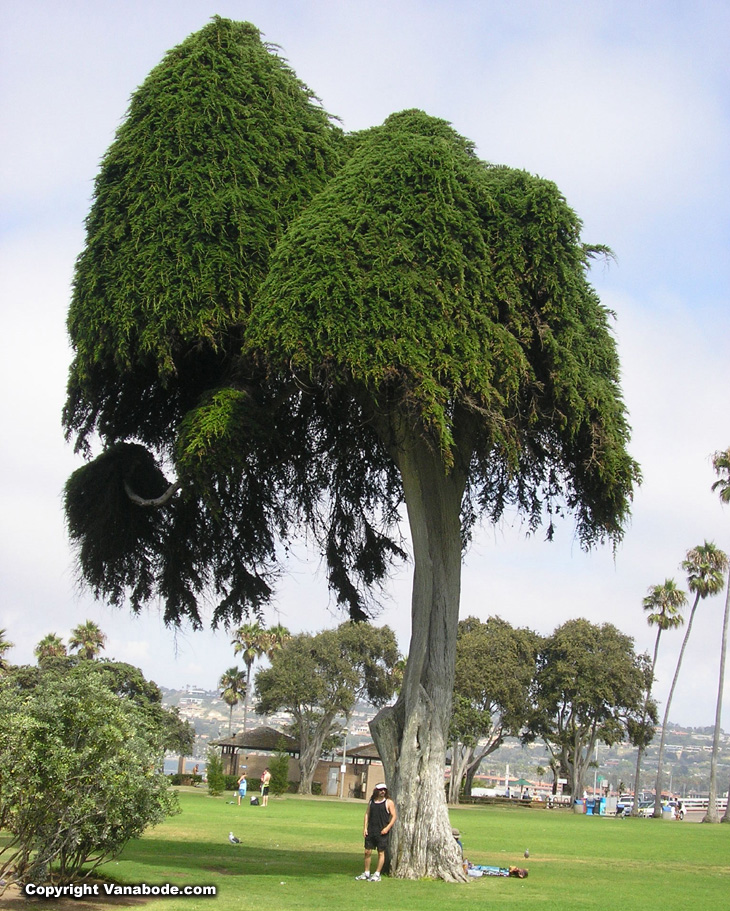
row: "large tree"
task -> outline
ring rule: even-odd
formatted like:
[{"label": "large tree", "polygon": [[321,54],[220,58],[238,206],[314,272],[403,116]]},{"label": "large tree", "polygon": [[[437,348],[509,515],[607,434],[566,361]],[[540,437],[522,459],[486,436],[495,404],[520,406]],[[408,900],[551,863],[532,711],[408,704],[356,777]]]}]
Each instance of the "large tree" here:
[{"label": "large tree", "polygon": [[[647,615],[647,623],[657,628],[650,673],[645,695],[645,705],[641,721],[641,727],[646,725],[647,711],[652,692],[660,641],[663,632],[676,628],[685,621],[680,610],[686,605],[686,593],[678,588],[674,579],[666,579],[664,583],[652,586],[642,601],[642,606]],[[646,747],[650,743],[655,729],[651,726],[640,739],[637,745],[637,756],[634,783],[634,801],[631,814],[638,817],[642,758]]]},{"label": "large tree", "polygon": [[264,715],[283,710],[293,717],[293,731],[299,738],[300,793],[311,794],[313,776],[326,739],[338,728],[343,716],[348,716],[357,701],[363,699],[375,706],[381,706],[392,697],[395,687],[394,669],[399,656],[394,632],[388,627],[379,628],[367,624],[348,622],[335,629],[323,631],[315,635],[301,634],[289,638],[272,657],[271,667],[259,672],[256,681],[258,700],[256,711]]},{"label": "large tree", "polygon": [[450,735],[451,757],[451,773],[449,785],[449,803],[458,803],[461,784],[465,779],[465,794],[470,794],[473,777],[482,760],[502,744],[506,736],[519,736],[529,714],[532,683],[535,675],[539,636],[528,630],[515,628],[499,617],[491,617],[485,622],[471,617],[459,622],[457,638],[453,711]]},{"label": "large tree", "polygon": [[600,742],[610,745],[620,741],[644,718],[656,721],[656,709],[652,700],[647,704],[644,699],[650,668],[634,651],[633,640],[608,623],[598,626],[584,619],[568,620],[544,640],[538,660],[534,709],[525,740],[542,739],[550,751],[556,767],[568,773],[571,793],[575,796],[582,794],[586,772],[593,759],[596,745]]},{"label": "large tree", "polygon": [[372,723],[389,785],[400,807],[393,848],[397,876],[464,877],[450,828],[443,786],[458,619],[462,547],[480,514],[496,521],[507,507],[523,510],[532,528],[565,508],[575,514],[581,544],[620,539],[638,469],[626,452],[629,430],[619,389],[619,365],[608,314],[586,278],[590,258],[601,250],[582,243],[580,221],[553,184],[520,171],[486,165],[449,125],[415,110],[392,116],[381,126],[344,139],[280,60],[262,45],[254,28],[217,19],[167,57],[134,96],[128,117],[102,165],[75,278],[69,326],[75,350],[64,422],[82,449],[98,432],[106,451],[70,479],[66,492],[67,525],[78,547],[80,571],[97,595],[138,608],[157,593],[164,601],[166,619],[200,622],[199,597],[211,587],[218,595],[213,621],[238,620],[270,599],[272,576],[290,538],[304,527],[323,551],[330,587],[354,619],[367,617],[369,592],[402,552],[396,524],[405,501],[413,550],[412,640],[400,699]]},{"label": "large tree", "polygon": [[687,575],[689,591],[695,594],[670,689],[666,701],[661,730],[655,791],[655,818],[660,818],[662,811],[661,797],[663,784],[662,780],[664,751],[669,714],[685,651],[690,636],[697,607],[700,601],[721,591],[724,583],[724,572],[727,568],[728,562],[727,555],[712,543],[705,541],[702,545],[698,545],[687,552],[686,558],[681,564]]}]

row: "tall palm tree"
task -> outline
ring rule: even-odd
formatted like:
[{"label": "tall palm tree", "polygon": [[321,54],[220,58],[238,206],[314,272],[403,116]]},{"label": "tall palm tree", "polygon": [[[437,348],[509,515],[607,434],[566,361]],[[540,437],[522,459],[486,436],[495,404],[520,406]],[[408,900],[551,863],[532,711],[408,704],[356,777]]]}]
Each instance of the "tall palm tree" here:
[{"label": "tall palm tree", "polygon": [[85,623],[81,624],[71,631],[71,635],[69,639],[69,646],[70,650],[75,651],[83,658],[92,660],[98,656],[101,650],[105,649],[106,636],[97,625],[92,620],[87,620]]},{"label": "tall palm tree", "polygon": [[242,625],[235,633],[232,642],[234,649],[234,654],[241,656],[246,668],[246,686],[244,698],[244,713],[243,732],[246,733],[247,714],[251,689],[251,675],[254,662],[266,653],[269,640],[267,632],[257,620],[255,623]]},{"label": "tall palm tree", "polygon": [[[711,759],[708,811],[702,822],[718,822],[718,816],[716,804],[717,788],[717,759],[719,752],[719,743],[726,656],[727,650],[728,627],[730,623],[730,573],[729,576],[723,620],[718,692],[712,752]],[[730,503],[730,447],[724,451],[716,452],[713,457],[713,467],[719,479],[712,485],[712,491],[718,491],[722,503]],[[722,822],[730,822],[730,788],[728,802]]]},{"label": "tall palm tree", "polygon": [[3,627],[0,631],[0,670],[4,670],[6,668],[7,664],[5,657],[6,652],[13,648],[15,644],[8,640],[6,636],[7,630]]},{"label": "tall palm tree", "polygon": [[666,704],[661,731],[656,783],[654,817],[661,818],[661,799],[663,759],[669,712],[697,607],[700,600],[716,594],[722,590],[724,583],[724,573],[728,565],[728,556],[713,543],[705,541],[703,545],[699,545],[687,552],[686,558],[681,565],[687,574],[689,590],[696,595],[689,616],[684,637]]},{"label": "tall palm tree", "polygon": [[49,633],[39,641],[34,650],[34,653],[39,663],[48,658],[57,657],[65,657],[67,654],[67,649],[61,638],[56,633]]},{"label": "tall palm tree", "polygon": [[229,736],[231,735],[232,729],[232,715],[233,709],[240,701],[242,696],[245,696],[247,686],[245,673],[236,666],[232,666],[222,674],[218,684],[221,692],[221,697],[229,707]]},{"label": "tall palm tree", "polygon": [[[673,579],[666,579],[663,584],[652,586],[642,602],[643,609],[648,613],[647,620],[649,626],[656,626],[657,630],[650,676],[646,692],[642,716],[642,727],[646,723],[658,654],[660,639],[663,632],[677,627],[684,622],[681,611],[687,601],[685,592],[678,588]],[[634,785],[634,801],[631,815],[638,816],[641,766],[645,746],[641,741],[638,748]]]}]

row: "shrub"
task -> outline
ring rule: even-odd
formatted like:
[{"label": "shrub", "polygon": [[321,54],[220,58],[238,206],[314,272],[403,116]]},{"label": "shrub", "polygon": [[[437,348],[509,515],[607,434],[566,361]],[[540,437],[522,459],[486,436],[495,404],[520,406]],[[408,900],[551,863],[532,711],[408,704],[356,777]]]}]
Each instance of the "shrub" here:
[{"label": "shrub", "polygon": [[89,661],[84,667],[42,670],[30,686],[21,675],[7,674],[0,681],[0,825],[11,835],[1,849],[0,877],[6,886],[13,882],[72,882],[87,865],[86,873],[117,855],[131,838],[138,837],[148,827],[177,812],[177,799],[161,769],[164,752],[162,729],[130,698],[119,698]]},{"label": "shrub", "polygon": [[206,764],[207,774],[208,791],[211,796],[216,796],[222,793],[225,788],[225,778],[223,771],[222,759],[217,750],[210,748],[208,751]]}]

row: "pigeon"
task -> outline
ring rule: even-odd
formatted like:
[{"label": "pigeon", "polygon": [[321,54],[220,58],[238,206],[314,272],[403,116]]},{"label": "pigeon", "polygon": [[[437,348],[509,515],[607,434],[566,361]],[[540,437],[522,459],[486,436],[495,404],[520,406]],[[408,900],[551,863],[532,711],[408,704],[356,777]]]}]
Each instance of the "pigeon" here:
[{"label": "pigeon", "polygon": [[524,857],[527,858],[529,858],[530,854],[529,849],[526,849],[524,853]]},{"label": "pigeon", "polygon": [[232,832],[229,832],[229,836],[228,836],[230,843],[234,844],[238,844],[240,843],[240,839],[235,836]]}]

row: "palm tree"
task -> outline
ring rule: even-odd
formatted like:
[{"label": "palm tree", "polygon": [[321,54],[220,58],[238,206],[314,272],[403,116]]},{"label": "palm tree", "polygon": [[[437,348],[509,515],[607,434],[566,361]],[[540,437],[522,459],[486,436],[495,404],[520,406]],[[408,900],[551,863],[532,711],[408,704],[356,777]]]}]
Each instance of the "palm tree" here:
[{"label": "palm tree", "polygon": [[266,630],[266,643],[265,654],[270,660],[276,652],[280,651],[283,646],[291,637],[290,631],[284,626],[280,624],[276,624]]},{"label": "palm tree", "polygon": [[247,714],[251,688],[250,688],[252,667],[255,661],[266,653],[269,643],[268,634],[258,621],[252,624],[245,624],[236,631],[232,643],[234,647],[234,654],[241,656],[246,668],[246,683],[244,699],[244,713],[243,731],[245,735],[246,729]]},{"label": "palm tree", "polygon": [[6,637],[7,630],[3,627],[0,631],[0,670],[4,670],[7,665],[5,657],[5,653],[14,647],[14,643],[10,642]]},{"label": "palm tree", "polygon": [[76,651],[80,657],[90,660],[96,658],[105,647],[107,637],[93,621],[89,620],[72,630],[69,642],[69,647],[72,651]]},{"label": "palm tree", "polygon": [[[723,619],[723,629],[722,634],[718,692],[710,772],[710,783],[708,805],[708,811],[702,822],[718,822],[718,816],[716,804],[717,786],[716,778],[717,774],[717,759],[719,751],[719,743],[726,655],[727,649],[728,627],[730,623],[730,573],[729,573],[725,607]],[[719,478],[712,486],[712,491],[719,491],[721,503],[730,503],[730,447],[724,451],[716,452],[713,457],[713,467]],[[728,802],[722,822],[730,822],[730,788]]]},{"label": "palm tree", "polygon": [[691,549],[682,563],[682,567],[688,575],[688,589],[696,595],[690,613],[683,642],[680,650],[674,675],[667,700],[662,724],[655,793],[655,805],[654,814],[655,818],[661,817],[661,798],[663,759],[667,726],[670,709],[685,651],[690,635],[695,614],[699,601],[717,593],[722,589],[724,582],[724,572],[728,565],[727,555],[712,543],[705,540],[704,544]]},{"label": "palm tree", "polygon": [[[680,610],[686,603],[686,593],[677,587],[674,579],[666,579],[664,583],[650,588],[642,603],[643,609],[648,612],[647,621],[650,626],[657,626],[657,633],[642,715],[642,727],[645,725],[649,707],[661,635],[666,630],[676,628],[684,622]],[[631,815],[638,816],[641,766],[645,745],[642,739],[638,747],[634,786],[634,801]]]},{"label": "palm tree", "polygon": [[67,649],[61,638],[56,633],[49,633],[44,638],[39,641],[34,650],[34,653],[39,663],[46,659],[56,657],[65,657],[67,654]]},{"label": "palm tree", "polygon": [[246,680],[246,675],[237,666],[233,666],[224,672],[219,681],[218,685],[221,691],[221,697],[229,707],[230,711],[229,716],[229,736],[231,735],[232,729],[232,716],[233,708],[240,702],[241,696],[245,696],[247,687]]}]

